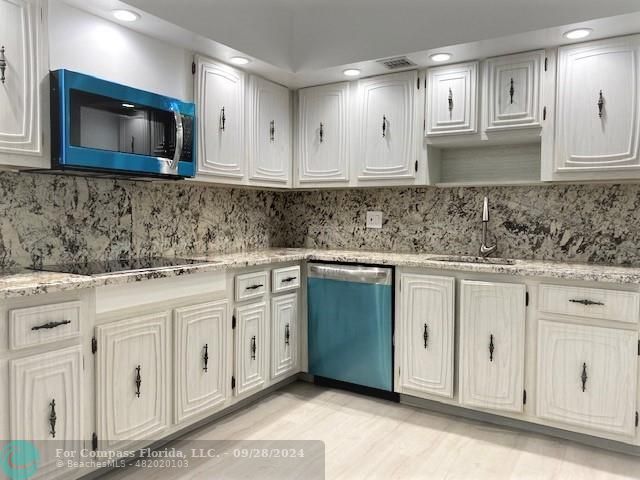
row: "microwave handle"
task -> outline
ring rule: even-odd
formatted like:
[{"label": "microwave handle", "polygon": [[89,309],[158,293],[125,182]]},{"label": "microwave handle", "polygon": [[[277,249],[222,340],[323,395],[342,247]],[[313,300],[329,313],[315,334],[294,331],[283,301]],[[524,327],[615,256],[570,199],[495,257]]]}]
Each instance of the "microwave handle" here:
[{"label": "microwave handle", "polygon": [[183,148],[184,136],[184,131],[182,115],[178,111],[174,110],[174,114],[176,127],[176,140],[175,151],[173,159],[170,165],[171,170],[176,169],[182,153]]}]

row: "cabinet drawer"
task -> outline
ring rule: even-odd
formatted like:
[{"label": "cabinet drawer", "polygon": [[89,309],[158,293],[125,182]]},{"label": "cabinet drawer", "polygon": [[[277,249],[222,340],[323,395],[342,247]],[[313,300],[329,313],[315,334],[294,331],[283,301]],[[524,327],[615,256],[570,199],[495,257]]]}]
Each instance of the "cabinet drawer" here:
[{"label": "cabinet drawer", "polygon": [[77,301],[14,309],[9,311],[10,349],[15,350],[31,347],[37,345],[50,343],[79,336],[80,332],[80,323],[81,302]]},{"label": "cabinet drawer", "polygon": [[630,323],[637,323],[640,310],[640,297],[639,293],[620,291],[587,288],[553,285],[540,285],[540,292],[539,311],[547,313],[569,315]]},{"label": "cabinet drawer", "polygon": [[259,272],[256,272],[245,274],[235,276],[235,300],[240,301],[260,297],[264,295],[268,290],[268,271],[263,271]]},{"label": "cabinet drawer", "polygon": [[272,272],[272,289],[273,293],[283,292],[289,290],[298,289],[300,285],[300,268],[297,264],[296,266],[274,269]]},{"label": "cabinet drawer", "polygon": [[554,321],[541,320],[538,325],[537,394],[537,415],[543,418],[596,431],[631,436],[635,434],[637,346],[638,333],[626,330],[570,324]]}]

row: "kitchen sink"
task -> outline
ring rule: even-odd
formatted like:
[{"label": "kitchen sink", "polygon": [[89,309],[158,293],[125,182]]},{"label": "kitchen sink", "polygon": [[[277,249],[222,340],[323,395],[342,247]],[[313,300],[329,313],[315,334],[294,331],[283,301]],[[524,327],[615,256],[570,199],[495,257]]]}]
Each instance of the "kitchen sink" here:
[{"label": "kitchen sink", "polygon": [[499,265],[514,265],[516,260],[501,258],[491,258],[472,256],[462,256],[452,255],[450,256],[443,256],[430,258],[430,260],[443,262],[468,263],[482,264]]}]

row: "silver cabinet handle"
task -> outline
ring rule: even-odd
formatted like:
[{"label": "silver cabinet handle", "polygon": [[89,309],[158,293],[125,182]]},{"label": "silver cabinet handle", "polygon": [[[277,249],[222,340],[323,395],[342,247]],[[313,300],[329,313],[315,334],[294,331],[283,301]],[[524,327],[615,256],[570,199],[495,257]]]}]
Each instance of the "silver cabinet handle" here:
[{"label": "silver cabinet handle", "polygon": [[597,104],[598,108],[598,114],[599,118],[602,118],[603,113],[604,99],[602,90],[600,90]]},{"label": "silver cabinet handle", "polygon": [[174,110],[174,115],[176,127],[176,140],[174,156],[170,165],[170,167],[172,170],[176,169],[182,154],[184,139],[184,131],[183,120],[182,116],[178,111]]},{"label": "silver cabinet handle", "polygon": [[4,84],[6,79],[5,75],[5,71],[7,66],[7,63],[5,53],[5,47],[3,46],[1,47],[0,48],[0,81]]}]

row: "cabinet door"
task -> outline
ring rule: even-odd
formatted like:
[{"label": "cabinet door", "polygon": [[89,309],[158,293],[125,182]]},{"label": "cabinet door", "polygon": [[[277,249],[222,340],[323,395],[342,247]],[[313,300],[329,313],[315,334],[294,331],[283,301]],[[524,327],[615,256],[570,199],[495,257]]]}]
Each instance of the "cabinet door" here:
[{"label": "cabinet door", "polygon": [[0,45],[5,50],[0,55],[6,62],[6,67],[0,77],[5,76],[0,83],[0,157],[0,163],[30,166],[48,166],[43,149],[43,125],[49,112],[44,108],[48,103],[48,90],[44,78],[48,70],[46,48],[46,19],[44,7],[46,3],[35,0],[0,0]]},{"label": "cabinet door", "polygon": [[292,165],[291,154],[290,92],[287,88],[255,76],[251,76],[249,83],[248,115],[250,124],[249,137],[249,178],[252,184],[274,184],[282,186],[290,185]]},{"label": "cabinet door", "polygon": [[267,330],[268,322],[268,305],[265,301],[237,307],[236,312],[235,349],[234,355],[235,395],[241,396],[261,390],[265,385],[268,374],[268,334]]},{"label": "cabinet door", "polygon": [[558,55],[558,73],[555,159],[555,167],[557,172],[592,172],[596,179],[599,172],[619,172],[621,177],[627,175],[640,176],[639,134],[640,136],[640,35],[636,35],[569,46],[560,48]]},{"label": "cabinet door", "polygon": [[417,83],[418,79],[416,70],[364,79],[358,82],[358,126],[359,144],[358,181],[372,180],[415,179],[417,171],[417,140],[418,134],[416,128],[418,124],[416,102]]},{"label": "cabinet door", "polygon": [[297,181],[301,184],[327,183],[340,184],[348,184],[349,176],[348,172],[349,164],[349,86],[347,82],[316,87],[304,88],[298,91],[298,156]]},{"label": "cabinet door", "polygon": [[205,180],[209,177],[213,180],[225,183],[240,183],[246,179],[246,153],[244,145],[244,115],[245,73],[228,66],[202,57],[196,57],[197,69],[195,91],[196,103],[199,114],[198,139],[198,176]]},{"label": "cabinet door", "polygon": [[56,478],[70,473],[68,469],[57,469],[56,449],[61,448],[71,451],[81,448],[83,435],[82,426],[82,354],[80,345],[73,347],[10,361],[10,377],[11,387],[9,391],[10,401],[11,436],[15,440],[54,440],[58,442],[38,442],[36,446],[40,454],[40,463],[36,476],[30,478]]},{"label": "cabinet door", "polygon": [[477,62],[440,67],[429,69],[427,73],[428,79],[426,102],[426,109],[427,135],[468,134],[477,132]]},{"label": "cabinet door", "polygon": [[298,372],[299,370],[298,337],[298,293],[294,293],[271,298],[271,379],[278,380]]},{"label": "cabinet door", "polygon": [[454,330],[454,299],[455,279],[451,278],[416,274],[401,274],[400,321],[398,327],[398,337],[400,341],[400,392],[415,395],[433,394],[451,398],[453,394]]},{"label": "cabinet door", "polygon": [[167,331],[170,313],[166,311],[129,318],[96,327],[97,350],[96,365],[96,383],[98,436],[102,446],[107,447],[125,441],[149,438],[167,428],[168,424],[167,408],[168,366],[168,342]]},{"label": "cabinet door", "polygon": [[528,53],[492,58],[486,61],[485,68],[485,80],[484,85],[486,106],[485,110],[486,120],[485,131],[506,130],[540,126],[541,94],[541,81],[542,67],[545,55],[545,51],[537,51]]},{"label": "cabinet door", "polygon": [[631,436],[635,435],[637,348],[638,332],[539,320],[538,327],[537,397],[537,413],[540,417],[601,432]]},{"label": "cabinet door", "polygon": [[230,334],[231,330],[228,317],[228,302],[224,300],[175,309],[174,315],[174,337],[175,419],[176,423],[216,411],[224,406],[229,397],[231,377],[231,367],[228,357],[232,346]]},{"label": "cabinet door", "polygon": [[522,411],[525,344],[525,301],[526,289],[525,285],[469,281],[463,281],[461,285],[460,342],[460,400],[463,405],[506,411]]}]

